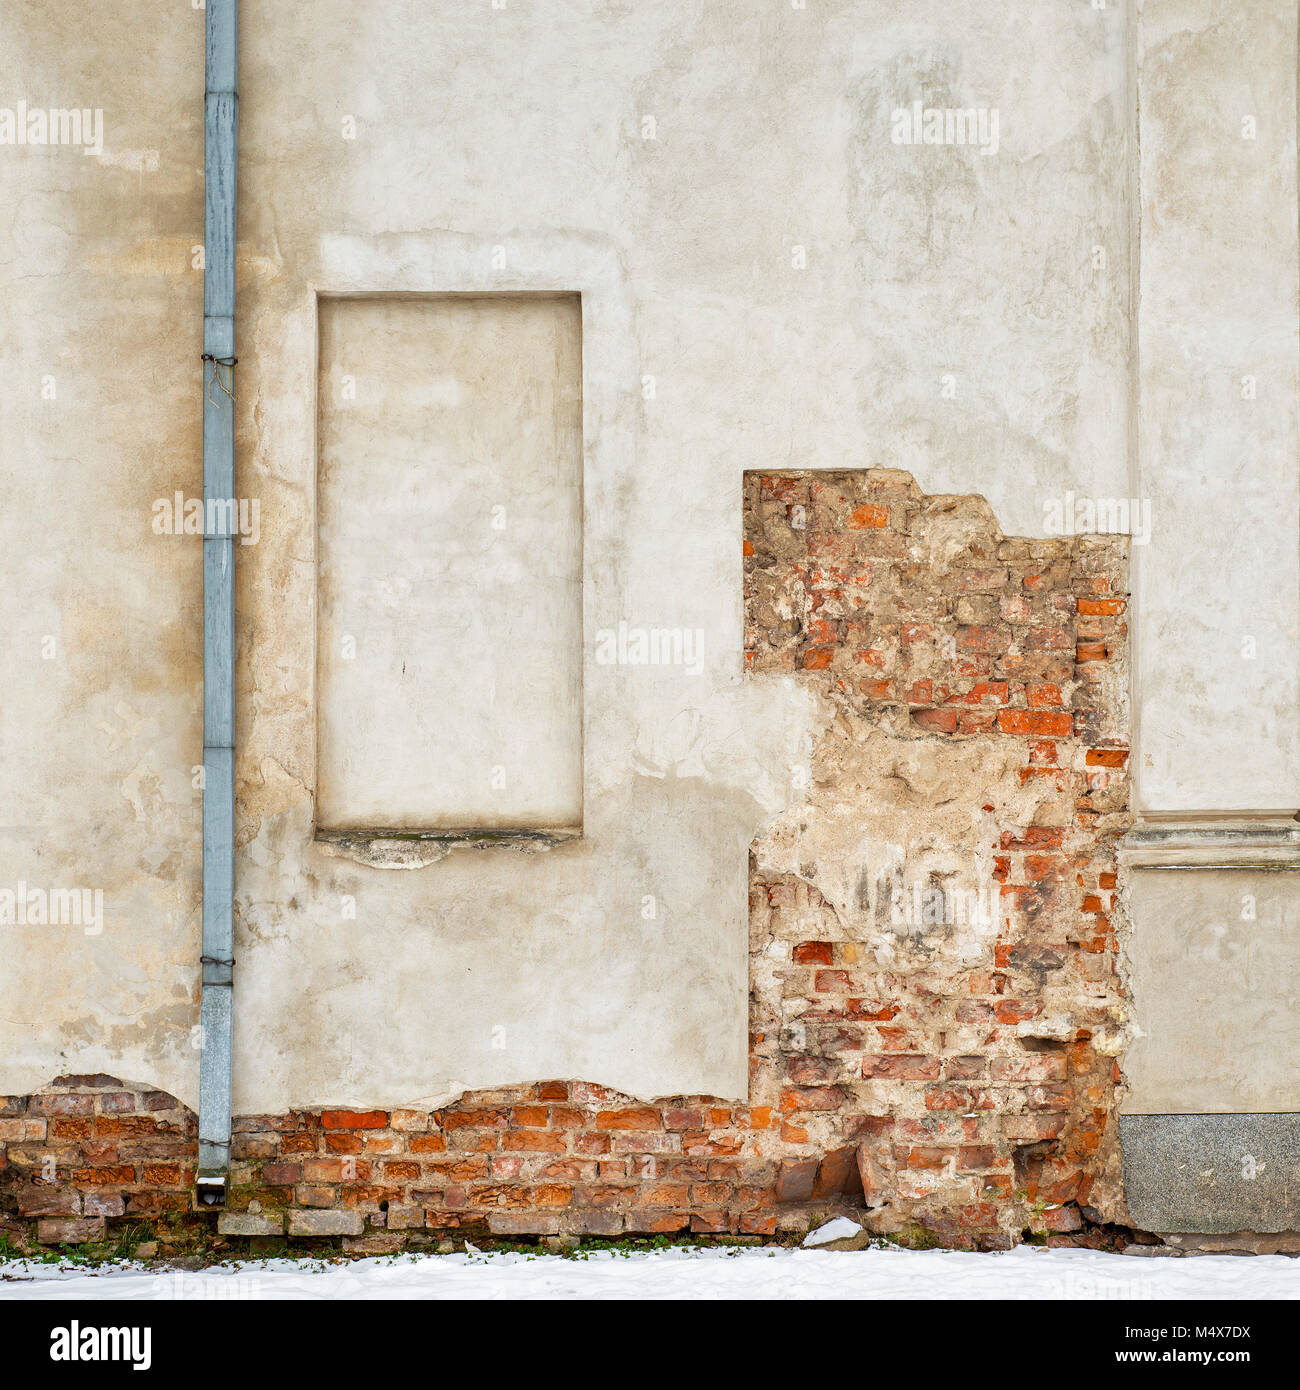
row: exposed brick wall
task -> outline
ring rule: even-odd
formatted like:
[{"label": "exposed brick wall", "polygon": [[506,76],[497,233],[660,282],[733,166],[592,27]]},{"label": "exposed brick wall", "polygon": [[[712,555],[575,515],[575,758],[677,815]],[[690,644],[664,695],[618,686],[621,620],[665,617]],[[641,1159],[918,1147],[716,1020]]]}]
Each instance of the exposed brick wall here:
[{"label": "exposed brick wall", "polygon": [[[1073,1230],[1087,1215],[1124,1220],[1115,1115],[1125,1004],[1117,950],[1115,840],[1128,824],[1126,664],[1127,542],[1114,536],[1029,540],[1004,538],[982,498],[925,497],[906,473],[874,470],[746,477],[746,659],[751,672],[794,674],[822,690],[834,715],[807,799],[815,809],[868,817],[862,779],[844,775],[836,759],[859,745],[895,770],[870,784],[889,830],[923,866],[941,832],[927,805],[967,802],[966,849],[946,859],[974,879],[976,862],[988,863],[992,919],[984,932],[889,919],[889,879],[868,903],[831,905],[819,887],[819,864],[782,874],[753,874],[752,961],[754,1000],[756,1082],[765,1100],[782,1078],[776,1101],[789,1145],[829,1149],[878,1115],[862,1158],[868,1188],[877,1183],[878,1225],[913,1219],[954,1239],[995,1245],[1027,1228]],[[890,802],[891,786],[917,764],[916,738],[934,779]]]},{"label": "exposed brick wall", "polygon": [[[761,1236],[803,1227],[814,1213],[845,1205],[881,1232],[921,1226],[953,1244],[1006,1247],[1027,1228],[1065,1239],[1086,1219],[1124,1219],[1114,1118],[1126,1005],[1119,968],[1114,840],[1126,825],[1125,543],[1105,536],[1038,541],[1007,539],[980,498],[925,497],[908,474],[875,470],[747,476],[745,506],[746,661],[755,678],[778,674],[808,683],[827,709],[801,807],[757,839],[751,865],[751,1087],[747,1106],[706,1096],[638,1101],[577,1080],[471,1094],[437,1111],[316,1112],[236,1120],[228,1235],[340,1235],[355,1249],[397,1248],[413,1235],[487,1229],[496,1234],[728,1232]],[[195,1118],[172,1098],[102,1077],[62,1077],[48,1091],[0,1107],[0,1221],[53,1241],[94,1239],[123,1221],[212,1220],[191,1213]],[[977,929],[920,915],[900,922],[891,892],[901,863],[923,883],[976,882],[986,869],[995,910]],[[812,813],[828,825],[887,826],[895,872],[840,892],[848,856],[809,829]]]},{"label": "exposed brick wall", "polygon": [[[472,1093],[442,1110],[334,1111],[239,1118],[234,1127],[231,1201],[223,1224],[231,1234],[364,1237],[367,1249],[398,1245],[411,1232],[486,1228],[496,1235],[555,1233],[776,1232],[777,1164],[754,1155],[753,1137],[776,1124],[770,1111],[699,1098],[662,1099],[651,1106],[585,1083],[545,1082],[522,1088]],[[0,1182],[13,1226],[35,1220],[45,1242],[97,1240],[113,1218],[145,1220],[189,1211],[196,1155],[195,1116],[169,1096],[127,1088],[113,1077],[66,1077],[42,1094],[6,1099],[0,1130],[7,1152]],[[852,1155],[842,1156],[835,1177],[840,1189],[852,1176]]]},{"label": "exposed brick wall", "polygon": [[197,1146],[195,1116],[167,1093],[128,1087],[112,1076],[100,1075],[61,1075],[44,1091],[28,1097],[0,1097],[0,1227],[36,1229],[42,1243],[75,1244],[104,1238],[109,1222],[129,1220],[137,1224],[191,1209]]}]

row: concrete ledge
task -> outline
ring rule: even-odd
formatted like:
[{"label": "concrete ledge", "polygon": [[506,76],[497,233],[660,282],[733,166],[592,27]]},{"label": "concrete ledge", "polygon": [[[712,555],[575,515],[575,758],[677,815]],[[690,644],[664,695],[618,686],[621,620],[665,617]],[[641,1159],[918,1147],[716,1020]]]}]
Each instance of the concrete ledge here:
[{"label": "concrete ledge", "polygon": [[391,830],[343,831],[316,828],[313,838],[326,855],[347,858],[371,868],[418,869],[436,863],[455,851],[504,849],[527,853],[543,852],[584,838],[581,828],[527,831],[523,830],[494,831],[482,830],[409,832]]},{"label": "concrete ledge", "polygon": [[1119,1122],[1125,1189],[1132,1225],[1151,1232],[1226,1235],[1248,1232],[1275,1233],[1300,1230],[1300,1113],[1265,1113],[1257,1114],[1121,1114]]},{"label": "concrete ledge", "polygon": [[1300,870],[1300,823],[1290,817],[1144,822],[1133,827],[1118,845],[1119,864],[1129,869],[1209,869]]}]

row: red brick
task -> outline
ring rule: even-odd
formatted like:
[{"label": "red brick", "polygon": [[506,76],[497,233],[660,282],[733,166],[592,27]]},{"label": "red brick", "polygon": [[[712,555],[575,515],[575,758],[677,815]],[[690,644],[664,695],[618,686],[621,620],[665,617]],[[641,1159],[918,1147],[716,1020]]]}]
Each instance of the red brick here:
[{"label": "red brick", "polygon": [[1018,831],[1004,831],[1001,837],[1001,849],[1006,849],[1060,848],[1068,831],[1062,827],[1030,826]]},{"label": "red brick", "polygon": [[1027,704],[1031,710],[1058,708],[1063,707],[1063,695],[1059,685],[1048,682],[1027,682],[1025,688]]},{"label": "red brick", "polygon": [[814,1198],[826,1198],[837,1197],[852,1189],[858,1181],[858,1158],[856,1145],[848,1145],[824,1154],[819,1166],[813,1194]]},{"label": "red brick", "polygon": [[948,734],[956,732],[958,721],[958,712],[952,708],[916,709],[911,711],[911,721],[919,728],[928,732]]},{"label": "red brick", "polygon": [[1071,1204],[1046,1209],[1043,1213],[1043,1223],[1046,1229],[1053,1231],[1075,1231],[1082,1228],[1082,1220],[1078,1207]]},{"label": "red brick", "polygon": [[408,1150],[413,1153],[441,1153],[446,1151],[445,1137],[441,1134],[412,1134],[408,1142]]},{"label": "red brick", "polygon": [[645,1186],[635,1193],[634,1199],[638,1206],[678,1208],[686,1208],[690,1202],[689,1187],[685,1184],[678,1185],[655,1184]]},{"label": "red brick", "polygon": [[49,1138],[60,1140],[85,1139],[90,1137],[92,1125],[92,1121],[88,1118],[56,1118],[49,1121]]},{"label": "red brick", "polygon": [[327,1129],[378,1129],[387,1127],[389,1120],[388,1112],[380,1111],[359,1112],[340,1110],[322,1112],[321,1118],[322,1126]]},{"label": "red brick", "polygon": [[776,1200],[780,1202],[797,1202],[811,1199],[816,1181],[818,1165],[816,1159],[802,1159],[779,1163],[775,1190]]},{"label": "red brick", "polygon": [[567,1207],[572,1202],[573,1189],[570,1185],[554,1184],[541,1184],[532,1191],[532,1201],[535,1206],[550,1208],[560,1208]]},{"label": "red brick", "polygon": [[648,1211],[640,1213],[629,1213],[625,1219],[625,1228],[628,1232],[651,1234],[665,1234],[678,1232],[687,1228],[690,1219],[685,1213],[662,1213]]},{"label": "red brick", "polygon": [[1002,1135],[1009,1141],[1041,1141],[1053,1139],[1059,1136],[1063,1129],[1065,1121],[1059,1117],[1041,1113],[1022,1115],[1004,1115],[1001,1120]]},{"label": "red brick", "polygon": [[93,1121],[94,1133],[99,1137],[140,1136],[158,1133],[158,1122],[150,1116],[134,1115],[124,1116],[99,1116]]},{"label": "red brick", "polygon": [[890,1021],[901,1011],[897,1004],[884,1001],[852,998],[847,1001],[847,1012],[849,1017],[866,1021]]},{"label": "red brick", "polygon": [[656,1130],[662,1128],[662,1120],[658,1111],[650,1107],[637,1107],[618,1110],[607,1110],[598,1112],[596,1118],[596,1128],[603,1130]]},{"label": "red brick", "polygon": [[698,1110],[667,1107],[664,1112],[663,1117],[664,1126],[667,1130],[676,1131],[697,1130],[703,1127],[704,1122],[702,1112]]},{"label": "red brick", "polygon": [[994,1103],[987,1093],[962,1086],[945,1085],[928,1087],[925,1096],[925,1105],[928,1110],[949,1110],[967,1112],[993,1109]]},{"label": "red brick", "polygon": [[952,704],[957,703],[972,705],[987,703],[1005,705],[1009,698],[1009,684],[1004,681],[978,681],[972,687],[970,691],[964,694],[950,696],[948,703]]},{"label": "red brick", "polygon": [[962,651],[982,653],[1004,653],[1010,644],[1009,630],[1004,629],[994,629],[976,626],[962,626],[956,630],[956,645]]},{"label": "red brick", "polygon": [[877,529],[887,527],[889,523],[889,513],[888,508],[866,504],[853,509],[848,518],[848,526],[853,529]]},{"label": "red brick", "polygon": [[693,1233],[705,1234],[712,1233],[727,1233],[731,1228],[730,1217],[726,1211],[697,1211],[692,1213],[690,1221],[690,1228]]},{"label": "red brick", "polygon": [[1014,1056],[998,1056],[991,1059],[991,1074],[994,1081],[1031,1082],[1047,1082],[1064,1080],[1066,1075],[1066,1059],[1062,1053],[1030,1053]]},{"label": "red brick", "polygon": [[94,1095],[62,1094],[37,1094],[31,1098],[30,1111],[33,1115],[91,1115],[94,1111]]},{"label": "red brick", "polygon": [[940,1075],[941,1064],[939,1058],[920,1055],[890,1054],[886,1055],[868,1055],[863,1058],[862,1071],[864,1078],[887,1080],[937,1080]]},{"label": "red brick", "polygon": [[524,1130],[506,1134],[501,1137],[501,1145],[504,1151],[539,1153],[563,1153],[567,1146],[565,1136],[557,1133],[532,1130]]},{"label": "red brick", "polygon": [[448,1111],[443,1123],[443,1129],[448,1132],[468,1128],[487,1128],[504,1129],[508,1127],[508,1118],[505,1110],[497,1108]]},{"label": "red brick", "polygon": [[789,1080],[799,1086],[815,1086],[835,1080],[840,1070],[840,1063],[832,1058],[797,1056],[788,1056],[785,1060],[785,1071]]},{"label": "red brick", "polygon": [[94,1186],[132,1184],[136,1179],[136,1172],[133,1165],[115,1165],[110,1166],[75,1169],[71,1175],[73,1183],[79,1186]]},{"label": "red brick", "polygon": [[847,989],[852,987],[851,977],[848,972],[841,970],[819,970],[814,977],[814,987],[817,992],[834,992]]},{"label": "red brick", "polygon": [[794,1089],[787,1089],[781,1093],[781,1108],[784,1113],[803,1111],[832,1111],[838,1109],[845,1099],[845,1092],[837,1086],[825,1086]]}]

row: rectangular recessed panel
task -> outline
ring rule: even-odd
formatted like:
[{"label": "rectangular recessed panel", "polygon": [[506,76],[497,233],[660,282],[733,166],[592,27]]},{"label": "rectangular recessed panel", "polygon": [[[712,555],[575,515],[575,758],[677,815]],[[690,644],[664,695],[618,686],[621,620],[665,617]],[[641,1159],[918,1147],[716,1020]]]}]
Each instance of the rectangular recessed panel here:
[{"label": "rectangular recessed panel", "polygon": [[582,534],[581,313],[578,295],[451,295],[320,300],[318,483],[318,830],[575,830],[582,820],[581,538]]},{"label": "rectangular recessed panel", "polygon": [[1131,925],[1126,944],[1128,985],[1137,1026],[1124,1054],[1126,1089],[1122,1109],[1133,1114],[1228,1112],[1273,1113],[1300,1109],[1300,1019],[1295,1004],[1300,982],[1300,894],[1295,873],[1254,869],[1133,871],[1127,877],[1127,913]]}]

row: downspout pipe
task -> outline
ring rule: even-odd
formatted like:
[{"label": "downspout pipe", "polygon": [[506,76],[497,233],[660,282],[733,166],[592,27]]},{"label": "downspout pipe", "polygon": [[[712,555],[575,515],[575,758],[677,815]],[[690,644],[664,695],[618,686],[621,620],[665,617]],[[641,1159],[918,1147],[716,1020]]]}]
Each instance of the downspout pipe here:
[{"label": "downspout pipe", "polygon": [[234,538],[238,523],[234,481],[235,275],[238,100],[238,0],[207,0],[205,14],[205,202],[203,372],[203,486],[204,720],[202,850],[202,919],[199,1138],[196,1196],[203,1206],[225,1205],[230,1164],[233,988],[234,793]]}]

